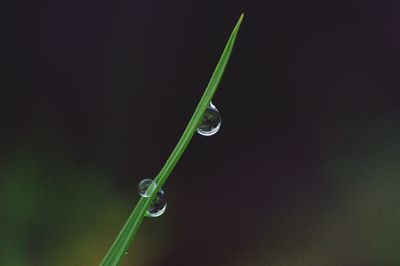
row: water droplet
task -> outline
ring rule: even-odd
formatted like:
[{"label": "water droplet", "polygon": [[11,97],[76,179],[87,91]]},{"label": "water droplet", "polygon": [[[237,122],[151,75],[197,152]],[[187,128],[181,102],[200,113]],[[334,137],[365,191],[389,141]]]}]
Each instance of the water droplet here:
[{"label": "water droplet", "polygon": [[139,183],[138,188],[138,192],[140,196],[145,197],[149,197],[152,193],[154,190],[156,186],[156,183],[151,179],[144,179]]},{"label": "water droplet", "polygon": [[[164,191],[161,188],[156,194],[150,206],[146,212],[146,216],[151,217],[157,217],[161,215],[165,212],[167,204],[167,203]],[[155,189],[157,184],[153,180],[149,179],[144,179],[139,183],[138,188],[138,190],[139,194],[143,197],[150,197],[150,196]]]},{"label": "water droplet", "polygon": [[200,135],[207,136],[211,136],[218,132],[220,128],[221,124],[221,120],[219,112],[215,106],[210,102],[209,106],[206,111],[202,119],[202,120],[198,126],[197,131]]},{"label": "water droplet", "polygon": [[161,215],[165,212],[167,206],[167,202],[164,191],[161,188],[157,193],[152,203],[145,214],[149,217],[157,217]]}]

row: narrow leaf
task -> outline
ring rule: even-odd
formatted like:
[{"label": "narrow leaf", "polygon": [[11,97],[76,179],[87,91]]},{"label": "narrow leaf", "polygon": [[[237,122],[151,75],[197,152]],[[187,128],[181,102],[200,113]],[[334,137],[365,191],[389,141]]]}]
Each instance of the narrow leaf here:
[{"label": "narrow leaf", "polygon": [[161,170],[154,180],[157,185],[150,197],[145,198],[141,197],[116,239],[101,263],[104,266],[109,266],[118,265],[121,259],[127,250],[145,215],[146,211],[149,207],[157,192],[163,185],[179,160],[188,145],[210,102],[217,89],[222,77],[230,57],[238,31],[244,16],[243,13],[239,19],[229,38],[218,63],[208,84],[202,97],[178,143]]}]

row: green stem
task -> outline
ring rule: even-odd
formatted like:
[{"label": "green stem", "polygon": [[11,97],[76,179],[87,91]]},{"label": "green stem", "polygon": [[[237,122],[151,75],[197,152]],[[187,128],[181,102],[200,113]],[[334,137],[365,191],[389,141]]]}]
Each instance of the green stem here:
[{"label": "green stem", "polygon": [[175,148],[155,179],[156,186],[149,197],[141,197],[116,239],[101,263],[104,266],[118,265],[121,259],[127,250],[145,215],[156,194],[161,188],[176,165],[188,145],[210,102],[217,89],[226,67],[233,48],[236,37],[244,15],[242,14],[233,30],[210,80],[204,93],[193,115]]}]

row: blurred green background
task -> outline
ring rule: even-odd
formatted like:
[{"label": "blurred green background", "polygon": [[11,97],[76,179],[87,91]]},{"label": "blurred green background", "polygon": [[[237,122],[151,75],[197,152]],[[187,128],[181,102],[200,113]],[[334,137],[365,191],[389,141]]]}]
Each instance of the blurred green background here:
[{"label": "blurred green background", "polygon": [[0,185],[0,265],[98,265],[138,200],[137,185],[143,178],[153,178],[161,168],[183,131],[205,87],[230,32],[241,12],[246,14],[230,63],[214,100],[222,115],[222,128],[218,134],[210,138],[195,136],[164,188],[168,201],[167,211],[159,218],[145,219],[121,265],[165,266],[170,265],[328,265],[400,265],[400,111],[399,46],[400,4],[392,1],[293,1],[284,2],[254,1],[167,1],[7,1],[2,4],[2,18],[6,20],[2,53],[3,76],[1,80]]}]

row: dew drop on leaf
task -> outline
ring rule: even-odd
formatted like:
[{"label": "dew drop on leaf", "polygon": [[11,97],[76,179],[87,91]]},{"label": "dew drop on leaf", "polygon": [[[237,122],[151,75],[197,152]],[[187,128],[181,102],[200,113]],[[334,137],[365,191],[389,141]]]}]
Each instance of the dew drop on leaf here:
[{"label": "dew drop on leaf", "polygon": [[[150,206],[146,212],[146,216],[151,217],[157,217],[161,215],[165,212],[167,204],[167,203],[164,191],[161,188],[156,194]],[[156,187],[156,183],[153,180],[149,179],[144,179],[139,183],[138,187],[138,191],[141,196],[146,198],[151,196]]]},{"label": "dew drop on leaf", "polygon": [[207,136],[211,136],[218,132],[220,128],[221,124],[221,120],[219,112],[217,108],[210,101],[210,103],[199,125],[198,126],[197,131],[200,135]]},{"label": "dew drop on leaf", "polygon": [[167,206],[167,202],[164,191],[161,188],[157,193],[153,201],[150,206],[146,212],[146,216],[151,217],[157,217],[161,215],[165,212]]},{"label": "dew drop on leaf", "polygon": [[156,186],[156,183],[151,179],[143,179],[138,185],[138,192],[140,196],[145,197],[149,197],[152,193],[154,190]]}]

